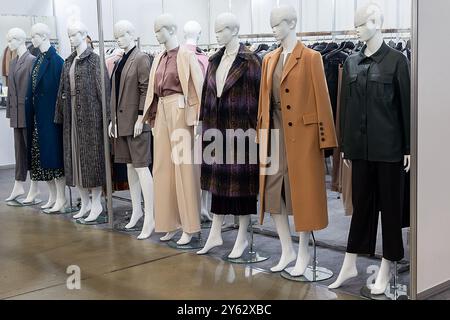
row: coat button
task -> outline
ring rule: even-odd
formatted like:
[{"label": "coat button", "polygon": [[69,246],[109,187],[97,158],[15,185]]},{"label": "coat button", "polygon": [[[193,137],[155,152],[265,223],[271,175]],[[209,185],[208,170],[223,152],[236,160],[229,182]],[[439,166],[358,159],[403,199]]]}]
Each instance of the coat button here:
[{"label": "coat button", "polygon": [[324,138],[322,138],[321,141],[324,142],[327,140]]},{"label": "coat button", "polygon": [[77,109],[81,109],[81,105],[76,106],[79,108]]},{"label": "coat button", "polygon": [[78,93],[76,94],[80,94],[80,90],[75,91]]},{"label": "coat button", "polygon": [[291,91],[289,89],[285,89],[285,92],[288,93]]},{"label": "coat button", "polygon": [[118,111],[121,113],[123,113],[123,110]]},{"label": "coat button", "polygon": [[319,126],[323,126],[323,122],[318,123],[321,125]]},{"label": "coat button", "polygon": [[291,110],[291,106],[289,105],[287,105],[287,109],[290,110]]},{"label": "coat button", "polygon": [[320,127],[320,131],[324,131],[324,128],[322,127]]},{"label": "coat button", "polygon": [[291,127],[294,125],[292,124],[294,123],[290,122],[287,124]]}]

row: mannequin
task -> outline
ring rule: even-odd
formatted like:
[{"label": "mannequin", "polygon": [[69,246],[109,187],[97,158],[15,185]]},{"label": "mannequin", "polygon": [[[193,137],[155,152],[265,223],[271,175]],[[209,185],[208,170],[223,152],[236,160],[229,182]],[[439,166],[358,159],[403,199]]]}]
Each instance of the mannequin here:
[{"label": "mannequin", "polygon": [[[105,183],[106,174],[104,156],[102,115],[101,94],[101,89],[98,85],[100,74],[100,60],[86,41],[88,30],[82,22],[74,22],[68,28],[68,35],[71,45],[75,50],[64,63],[55,116],[55,122],[63,125],[66,182],[68,186],[77,186],[81,199],[81,210],[73,219],[79,219],[89,215],[84,221],[89,222],[95,222],[104,210],[101,201],[102,187]],[[83,88],[90,88],[98,99],[91,99],[91,93]],[[89,189],[92,189],[92,202],[89,196]]]},{"label": "mannequin", "polygon": [[[203,75],[205,75],[208,67],[208,63],[209,58],[197,47],[202,31],[201,25],[196,21],[189,21],[185,24],[184,28],[185,46],[194,52],[202,69]],[[202,199],[201,202],[201,217],[208,221],[212,221],[212,217],[210,213],[211,203],[211,193],[203,190],[201,192]]]},{"label": "mannequin", "polygon": [[183,159],[190,158],[189,163],[178,161],[181,152],[177,154],[179,146],[173,139],[173,133],[184,132],[189,138],[190,147],[194,146],[194,128],[198,123],[198,118],[203,80],[202,71],[194,53],[184,47],[180,47],[176,34],[177,26],[174,17],[168,14],[164,14],[155,19],[154,30],[158,42],[165,47],[165,51],[158,55],[155,59],[151,69],[148,90],[145,104],[144,119],[150,123],[154,137],[154,153],[155,157],[153,171],[155,183],[159,186],[155,190],[155,219],[157,232],[167,232],[160,240],[169,242],[182,228],[183,234],[176,244],[185,245],[190,243],[194,234],[200,232],[200,191],[199,166],[193,163],[193,150],[183,150]]},{"label": "mannequin", "polygon": [[[261,206],[261,223],[265,212],[271,213],[281,242],[282,253],[279,263],[271,269],[272,273],[282,271],[292,262],[297,260],[291,276],[300,276],[304,274],[311,260],[311,256],[308,250],[310,232],[325,228],[328,223],[325,180],[325,173],[322,166],[317,166],[316,163],[323,163],[323,150],[336,147],[337,143],[330,102],[320,54],[305,47],[296,37],[297,13],[292,6],[281,6],[271,11],[271,25],[275,38],[282,44],[280,48],[270,53],[264,58],[258,121],[261,164],[267,164],[268,131],[271,127],[272,154],[277,152],[273,148],[278,148],[279,156],[279,169],[275,175],[267,174],[265,167],[261,166],[260,198]],[[293,214],[296,230],[299,234],[299,248],[297,257],[294,251],[289,225],[288,214]],[[311,92],[311,96],[306,96],[305,92]],[[277,130],[281,136],[277,140]],[[296,85],[301,90],[294,89]],[[300,161],[302,165],[297,165]]]},{"label": "mannequin", "polygon": [[[206,133],[209,129],[218,130],[225,136],[227,130],[238,130],[247,131],[256,129],[258,101],[245,99],[248,96],[258,97],[261,68],[261,64],[258,57],[239,43],[238,36],[240,25],[236,16],[230,13],[225,13],[218,16],[215,23],[215,28],[218,44],[223,47],[217,54],[211,57],[203,92],[201,117],[203,130]],[[251,164],[249,155],[243,164],[223,165],[226,161],[218,158],[210,164],[205,160],[202,166],[202,189],[212,192],[212,212],[214,213],[212,226],[206,246],[198,254],[207,254],[212,248],[223,245],[222,234],[222,227],[225,215],[232,214],[239,217],[239,229],[237,238],[233,249],[229,256],[230,260],[241,257],[248,245],[247,230],[250,222],[251,214],[257,214],[257,203],[259,172],[258,163]],[[227,149],[222,157],[227,158],[229,152],[240,152]],[[213,111],[220,108],[227,110],[217,115]],[[235,97],[241,97],[242,101],[234,102]],[[210,147],[204,144],[204,151]],[[241,185],[244,180],[246,185]]]},{"label": "mannequin", "polygon": [[142,193],[144,198],[144,223],[142,231],[137,239],[141,240],[149,238],[155,229],[153,210],[153,179],[149,167],[151,161],[150,138],[150,127],[143,124],[143,113],[145,97],[148,85],[148,77],[150,70],[150,58],[136,47],[135,36],[135,29],[130,21],[118,21],[114,27],[114,35],[120,49],[124,50],[124,55],[115,65],[112,78],[112,92],[111,103],[112,121],[109,127],[109,136],[114,139],[115,147],[115,163],[126,163],[133,209],[131,220],[126,226],[127,230],[134,228],[143,215],[141,205]]},{"label": "mannequin", "polygon": [[[394,69],[385,66],[389,63],[396,63],[396,69],[394,78],[401,90],[397,93],[400,98],[399,119],[387,124],[389,132],[393,132],[392,128],[402,128],[395,132],[396,136],[385,135],[384,127],[378,126],[376,134],[367,131],[368,139],[372,152],[382,150],[384,156],[369,154],[368,158],[364,159],[355,153],[353,145],[358,143],[347,138],[351,133],[346,131],[342,139],[344,164],[349,167],[352,163],[353,177],[353,189],[360,190],[355,182],[359,180],[378,179],[381,188],[387,189],[386,185],[394,185],[395,190],[401,184],[400,180],[404,178],[402,171],[409,172],[410,168],[409,139],[409,88],[410,84],[408,62],[404,56],[390,49],[384,42],[381,31],[384,18],[380,6],[370,3],[357,10],[355,17],[355,26],[357,30],[358,37],[366,44],[360,55],[356,54],[350,57],[344,68],[344,77],[348,77],[359,72],[353,65],[364,65],[365,62],[374,64],[372,69],[377,70],[377,76],[385,74],[387,68],[389,73]],[[401,206],[403,195],[390,192],[388,201],[382,191],[377,191],[380,198],[383,229],[383,259],[374,285],[370,288],[373,295],[383,295],[389,285],[392,261],[385,256],[396,256],[395,261],[400,260],[403,255],[403,248],[401,227]],[[359,191],[357,195],[353,195],[353,201],[355,208],[349,238],[349,243],[342,268],[337,279],[329,288],[334,289],[340,287],[348,280],[358,275],[356,264],[358,253],[371,254],[367,252],[356,252],[361,250],[367,251],[357,243],[368,239],[361,240],[358,233],[373,233],[370,242],[374,243],[376,239],[376,228],[378,224],[378,209],[375,216],[376,220],[372,222],[375,230],[366,230],[361,226],[362,220],[372,219],[367,216],[368,203],[362,208],[362,198],[369,198],[370,194],[363,194]],[[381,105],[378,99],[372,110],[377,108],[395,110],[399,107],[390,98],[389,83],[385,80],[384,89],[384,96],[388,106]],[[341,130],[351,128],[352,114],[356,111],[344,100],[346,112],[341,121]],[[358,168],[362,165],[378,166],[376,177],[361,176],[365,174],[355,168],[355,161]],[[378,149],[376,142],[370,138],[374,135],[383,137],[392,141],[388,147],[382,142],[377,143],[385,147]],[[395,216],[394,221],[383,222],[388,219],[385,215]],[[395,241],[397,249],[386,251]],[[343,88],[343,98],[348,96],[348,88]],[[373,126],[373,119],[369,113],[367,121]],[[394,169],[386,173],[384,168],[396,166]],[[378,94],[376,88],[366,95]],[[347,125],[343,125],[344,118]],[[402,149],[398,153],[397,149]]]},{"label": "mannequin", "polygon": [[[41,54],[37,59],[38,65],[33,68],[35,81],[28,92],[26,101],[27,127],[31,129],[27,132],[28,138],[32,177],[33,180],[45,180],[49,188],[49,200],[41,209],[49,209],[49,213],[55,213],[61,211],[65,208],[67,202],[65,192],[65,180],[63,167],[62,142],[62,130],[61,126],[53,123],[54,113],[63,60],[56,52],[55,48],[51,47],[50,40],[51,31],[48,26],[41,23],[36,23],[32,28],[31,33],[33,47],[38,48]],[[35,97],[39,93],[40,99],[33,99],[33,91],[35,91]],[[41,87],[43,81],[47,81],[45,89]],[[35,112],[39,113],[39,122],[34,115]],[[38,136],[40,130],[45,132],[43,136]],[[37,147],[39,150],[39,157],[37,157]],[[45,65],[45,68],[40,68],[41,65]],[[37,143],[32,143],[34,138]],[[38,107],[42,104],[42,108]]]},{"label": "mannequin", "polygon": [[[27,157],[25,111],[24,103],[33,64],[36,58],[29,54],[25,43],[26,39],[26,34],[22,29],[14,28],[8,31],[7,38],[8,46],[12,53],[16,53],[17,57],[11,62],[8,80],[9,93],[8,94],[7,116],[10,120],[10,125],[14,130],[14,134],[16,161],[16,177],[14,187],[12,193],[6,200],[7,202],[16,200],[25,193],[24,186],[27,176],[27,172],[29,168]],[[38,181],[31,181],[30,189],[27,197],[23,203],[28,204],[32,204],[39,194]]]}]

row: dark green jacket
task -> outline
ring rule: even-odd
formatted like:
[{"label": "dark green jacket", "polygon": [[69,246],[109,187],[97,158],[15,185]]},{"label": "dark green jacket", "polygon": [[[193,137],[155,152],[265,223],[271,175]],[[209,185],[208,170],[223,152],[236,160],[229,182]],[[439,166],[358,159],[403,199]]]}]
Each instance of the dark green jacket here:
[{"label": "dark green jacket", "polygon": [[371,58],[364,55],[366,46],[360,52],[349,57],[344,66],[341,96],[341,115],[340,119],[341,139],[341,146],[347,160],[361,160],[385,162],[397,162],[402,161],[405,155],[410,155],[410,69],[408,59],[400,52],[391,48],[384,42],[382,46]]}]

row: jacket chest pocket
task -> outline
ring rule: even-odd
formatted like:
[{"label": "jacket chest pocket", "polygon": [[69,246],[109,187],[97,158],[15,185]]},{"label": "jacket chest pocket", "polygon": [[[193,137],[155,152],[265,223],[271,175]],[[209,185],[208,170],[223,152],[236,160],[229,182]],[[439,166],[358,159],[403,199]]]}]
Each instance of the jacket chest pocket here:
[{"label": "jacket chest pocket", "polygon": [[357,82],[358,76],[357,74],[353,75],[348,76],[347,80],[348,96],[351,97],[354,95],[356,95],[357,86]]},{"label": "jacket chest pocket", "polygon": [[368,78],[368,79],[372,86],[374,91],[373,90],[375,96],[380,98],[391,99],[393,94],[393,76],[391,75],[374,74],[370,74]]}]

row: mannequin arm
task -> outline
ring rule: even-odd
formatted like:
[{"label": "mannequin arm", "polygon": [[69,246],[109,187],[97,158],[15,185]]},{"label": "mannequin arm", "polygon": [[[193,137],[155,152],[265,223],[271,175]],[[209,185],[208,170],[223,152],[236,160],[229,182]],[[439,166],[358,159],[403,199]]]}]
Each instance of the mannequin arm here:
[{"label": "mannequin arm", "polygon": [[135,124],[134,131],[134,138],[136,138],[142,134],[143,130],[144,123],[143,120],[143,116],[141,115],[139,115],[137,120]]},{"label": "mannequin arm", "polygon": [[202,71],[195,54],[191,53],[193,54],[190,54],[190,69],[191,75],[197,96],[199,103],[199,108],[197,111],[197,122],[198,124],[200,113],[201,104],[202,98],[202,91],[204,83],[204,79]]}]

